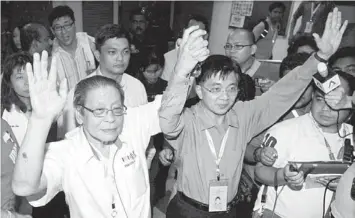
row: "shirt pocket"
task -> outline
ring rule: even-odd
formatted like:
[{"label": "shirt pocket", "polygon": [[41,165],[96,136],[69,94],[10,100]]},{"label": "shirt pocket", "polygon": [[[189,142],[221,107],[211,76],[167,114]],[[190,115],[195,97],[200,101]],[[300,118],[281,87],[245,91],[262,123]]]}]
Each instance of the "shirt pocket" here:
[{"label": "shirt pocket", "polygon": [[146,181],[144,171],[143,166],[140,159],[138,158],[137,157],[136,162],[133,167],[134,168],[132,172],[130,181],[127,182],[131,183],[131,188],[130,192],[131,192],[132,199],[137,199],[139,198],[146,193],[147,189]]}]

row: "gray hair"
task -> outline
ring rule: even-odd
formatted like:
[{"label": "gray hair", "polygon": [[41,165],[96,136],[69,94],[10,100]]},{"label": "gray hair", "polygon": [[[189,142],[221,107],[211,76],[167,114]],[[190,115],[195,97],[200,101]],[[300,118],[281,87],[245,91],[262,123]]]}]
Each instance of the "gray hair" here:
[{"label": "gray hair", "polygon": [[74,99],[73,103],[75,108],[77,108],[81,106],[85,103],[89,90],[95,89],[97,88],[110,86],[117,89],[119,91],[122,103],[123,105],[124,99],[124,92],[121,86],[115,80],[102,76],[97,75],[82,80],[76,85],[74,93]]}]

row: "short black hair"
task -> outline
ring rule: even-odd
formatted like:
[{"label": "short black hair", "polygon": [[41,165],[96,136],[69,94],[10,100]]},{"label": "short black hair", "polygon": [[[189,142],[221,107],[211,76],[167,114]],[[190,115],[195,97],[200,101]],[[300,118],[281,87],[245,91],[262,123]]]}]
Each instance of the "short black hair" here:
[{"label": "short black hair", "polygon": [[17,106],[22,112],[26,112],[27,111],[27,107],[26,106],[20,99],[15,92],[12,85],[11,80],[11,76],[13,72],[16,67],[20,67],[22,68],[26,66],[26,63],[31,63],[31,65],[33,61],[31,55],[25,52],[19,52],[11,55],[6,58],[4,62],[3,75],[1,83],[1,113],[5,109],[9,111],[10,111],[13,104]]},{"label": "short black hair", "polygon": [[205,25],[205,29],[208,34],[209,32],[209,25],[208,21],[204,16],[197,14],[189,14],[187,17],[185,24],[185,28],[187,28],[189,24],[189,23],[191,20],[195,20],[195,21],[203,23]]},{"label": "short black hair", "polygon": [[46,28],[45,26],[39,23],[27,23],[20,31],[20,39],[22,50],[26,52],[30,52],[29,51],[34,40],[39,41],[40,39],[40,34],[39,29],[42,28]]},{"label": "short black hair", "polygon": [[329,66],[331,66],[339,59],[347,57],[355,57],[355,47],[344,47],[337,50],[336,53],[333,54],[329,60]]},{"label": "short black hair", "polygon": [[238,64],[228,57],[223,55],[211,55],[202,63],[201,68],[201,73],[196,79],[196,83],[199,84],[216,75],[219,74],[222,79],[226,78],[229,74],[233,73],[237,74],[238,84],[240,79],[241,70]]},{"label": "short black hair", "polygon": [[309,46],[316,51],[318,51],[319,50],[315,41],[313,37],[311,36],[304,35],[297,38],[293,41],[287,50],[289,56],[291,54],[297,53],[298,48],[302,46],[308,45]]},{"label": "short black hair", "polygon": [[95,39],[96,49],[100,51],[101,48],[104,43],[108,40],[112,38],[125,38],[129,41],[128,42],[130,46],[130,41],[129,34],[122,28],[119,25],[115,24],[107,24],[103,26],[99,28],[99,29],[95,35]]},{"label": "short black hair", "polygon": [[238,86],[239,90],[238,94],[237,99],[241,101],[249,101],[254,99],[255,97],[256,92],[255,83],[253,79],[247,74],[241,73],[240,76],[240,81]]},{"label": "short black hair", "polygon": [[281,79],[284,75],[285,77],[285,71],[290,70],[292,70],[298,66],[299,66],[303,65],[310,56],[310,54],[306,53],[297,53],[289,55],[283,59],[280,65],[279,74],[279,75]]},{"label": "short black hair", "polygon": [[61,17],[69,16],[73,21],[74,23],[75,21],[74,13],[73,11],[70,7],[65,5],[61,5],[54,8],[53,9],[49,15],[48,18],[49,23],[52,27],[54,20],[55,20]]},{"label": "short black hair", "polygon": [[140,15],[144,16],[147,21],[146,13],[145,15],[144,10],[141,9],[143,8],[137,8],[133,9],[130,13],[130,16],[129,17],[130,21],[132,21],[134,16],[139,15]]},{"label": "short black hair", "polygon": [[286,7],[284,3],[280,2],[272,2],[274,3],[270,4],[269,8],[269,12],[271,12],[276,8],[281,8],[284,12],[286,8]]},{"label": "short black hair", "polygon": [[[20,49],[17,48],[15,44],[13,38],[11,41],[11,48],[13,52],[19,52],[20,50]],[[25,24],[22,24],[21,22],[21,24],[14,27],[12,33],[12,35],[14,31],[17,27],[19,29],[20,33],[20,44],[21,42],[21,30]],[[21,49],[22,51],[22,46],[21,44]]]}]

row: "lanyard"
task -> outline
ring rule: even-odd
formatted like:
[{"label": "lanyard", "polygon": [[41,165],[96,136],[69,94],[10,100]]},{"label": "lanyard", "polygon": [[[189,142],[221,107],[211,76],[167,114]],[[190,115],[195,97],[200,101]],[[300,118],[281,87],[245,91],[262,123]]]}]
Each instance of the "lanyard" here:
[{"label": "lanyard", "polygon": [[299,114],[298,113],[295,109],[291,111],[293,115],[295,118],[299,117]]},{"label": "lanyard", "polygon": [[330,146],[328,142],[324,136],[325,145],[328,151],[330,160],[335,161],[336,160],[333,152],[332,151]]},{"label": "lanyard", "polygon": [[216,170],[217,178],[218,182],[220,179],[220,171],[219,164],[222,158],[225,148],[225,147],[227,140],[229,132],[229,126],[222,140],[221,146],[219,150],[218,157],[217,156],[214,144],[211,136],[208,130],[206,129],[205,133],[207,138],[208,144],[213,156],[214,156],[217,168]]},{"label": "lanyard", "polygon": [[317,10],[318,10],[321,3],[318,3],[317,7],[314,9],[314,4],[316,4],[312,2],[311,7],[311,11],[310,22],[312,22],[312,19]]}]

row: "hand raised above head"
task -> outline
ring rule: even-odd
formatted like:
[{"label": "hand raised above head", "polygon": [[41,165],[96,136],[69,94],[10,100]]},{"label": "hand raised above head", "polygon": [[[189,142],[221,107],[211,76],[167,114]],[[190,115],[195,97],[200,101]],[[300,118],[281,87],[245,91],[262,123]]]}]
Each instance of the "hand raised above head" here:
[{"label": "hand raised above head", "polygon": [[203,39],[203,36],[208,33],[204,30],[200,30],[198,26],[192,26],[184,31],[183,38],[178,40],[177,45],[178,55],[178,59],[175,68],[175,72],[182,76],[188,76],[194,68],[198,62],[204,61],[209,55],[208,45],[208,41]]},{"label": "hand raised above head", "polygon": [[342,17],[341,12],[337,10],[339,8],[335,7],[332,12],[329,13],[327,19],[322,37],[321,37],[316,33],[313,34],[314,38],[319,49],[318,54],[323,59],[327,60],[335,53],[339,46],[344,32],[347,26],[348,22],[347,19],[342,25]]},{"label": "hand raised above head", "polygon": [[32,107],[32,116],[42,119],[54,119],[60,113],[64,106],[66,99],[68,91],[67,84],[66,80],[60,81],[59,91],[57,85],[57,72],[56,59],[53,57],[51,66],[49,74],[47,69],[48,63],[48,53],[45,51],[43,51],[41,57],[37,52],[33,56],[33,66],[29,63],[26,64],[26,72],[28,76],[29,89]]}]

